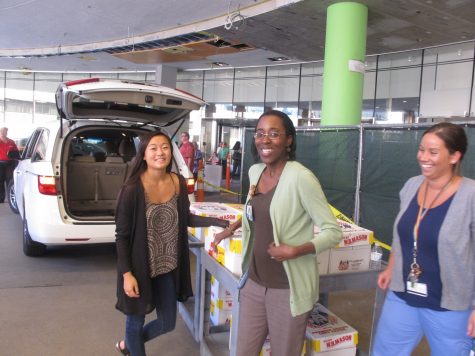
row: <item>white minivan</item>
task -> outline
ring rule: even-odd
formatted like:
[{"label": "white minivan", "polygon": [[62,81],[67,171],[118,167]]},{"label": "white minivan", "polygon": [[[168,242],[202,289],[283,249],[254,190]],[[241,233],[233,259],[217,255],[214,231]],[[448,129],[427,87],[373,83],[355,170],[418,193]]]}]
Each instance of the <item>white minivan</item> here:
[{"label": "white minivan", "polygon": [[[15,169],[13,183],[9,190],[9,204],[13,211],[19,213],[23,222],[23,252],[30,257],[44,254],[48,245],[69,244],[85,244],[113,242],[115,238],[114,214],[117,194],[125,180],[141,136],[152,130],[161,130],[173,135],[177,132],[167,132],[165,128],[176,124],[187,117],[190,111],[199,109],[204,103],[201,99],[181,91],[154,84],[117,80],[91,79],[62,83],[55,94],[59,117],[56,122],[37,128],[30,137]],[[193,200],[194,178],[174,142],[173,151],[173,170],[188,179],[189,194]]]}]

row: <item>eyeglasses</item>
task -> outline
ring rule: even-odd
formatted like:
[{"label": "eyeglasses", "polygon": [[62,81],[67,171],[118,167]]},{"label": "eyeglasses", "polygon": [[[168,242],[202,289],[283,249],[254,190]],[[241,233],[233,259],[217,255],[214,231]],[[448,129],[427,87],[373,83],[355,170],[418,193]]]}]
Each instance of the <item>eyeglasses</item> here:
[{"label": "eyeglasses", "polygon": [[264,139],[264,137],[268,137],[271,140],[275,140],[279,138],[279,136],[283,135],[286,133],[281,133],[274,131],[272,131],[268,133],[258,132],[255,133],[254,136],[255,139],[260,140]]}]

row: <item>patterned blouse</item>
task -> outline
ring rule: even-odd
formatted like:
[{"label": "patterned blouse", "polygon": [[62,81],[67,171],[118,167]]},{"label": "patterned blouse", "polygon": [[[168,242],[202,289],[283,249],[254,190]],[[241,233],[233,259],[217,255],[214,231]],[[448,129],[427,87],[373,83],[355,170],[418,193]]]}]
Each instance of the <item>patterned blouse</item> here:
[{"label": "patterned blouse", "polygon": [[175,194],[168,202],[162,203],[153,203],[146,197],[147,243],[148,241],[148,255],[150,271],[150,277],[153,278],[161,274],[167,273],[173,270],[177,267],[177,253],[178,231],[178,212],[177,207],[178,195]]}]

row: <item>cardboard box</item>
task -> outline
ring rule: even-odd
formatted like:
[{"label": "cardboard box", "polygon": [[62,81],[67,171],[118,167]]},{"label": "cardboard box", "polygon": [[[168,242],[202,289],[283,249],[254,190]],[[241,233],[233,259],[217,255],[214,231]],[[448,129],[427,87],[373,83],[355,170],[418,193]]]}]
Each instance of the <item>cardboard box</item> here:
[{"label": "cardboard box", "polygon": [[[234,231],[234,235],[221,241],[217,248],[217,252],[214,252],[211,247],[211,243],[213,242],[215,234],[224,230],[218,227],[213,226],[208,229],[204,242],[204,247],[207,252],[212,256],[221,264],[228,268],[233,273],[240,275],[242,274],[241,270],[242,252],[242,239],[241,237],[242,229],[238,229]],[[227,254],[229,258],[227,266],[226,263],[226,249],[229,250]]]},{"label": "cardboard box", "polygon": [[270,340],[269,336],[267,336],[265,341],[259,354],[259,356],[271,356],[271,351]]},{"label": "cardboard box", "polygon": [[[358,343],[358,332],[334,314],[317,302],[308,321],[306,330],[307,352],[307,356],[314,356],[316,355],[329,356],[328,352],[335,352],[330,355],[345,355],[350,355],[354,356],[356,353],[356,346]],[[351,349],[347,351],[339,351],[345,349]]]},{"label": "cardboard box", "polygon": [[363,245],[359,246],[349,247],[334,248],[330,250],[329,273],[342,273],[351,272],[364,271],[369,269],[370,254],[371,246],[369,245]]},{"label": "cardboard box", "polygon": [[329,249],[322,252],[317,255],[317,259],[319,275],[323,275],[328,274],[329,267],[330,251]]},{"label": "cardboard box", "polygon": [[242,213],[244,208],[244,204],[241,204],[225,203],[225,205],[235,209],[241,212],[242,215]]},{"label": "cardboard box", "polygon": [[205,228],[197,227],[188,227],[188,232],[196,238],[202,242],[204,242],[204,236]]},{"label": "cardboard box", "polygon": [[[259,354],[259,356],[272,356],[270,341],[270,339],[268,335]],[[301,356],[305,356],[306,354],[306,343],[304,340],[303,350],[302,348]]]},{"label": "cardboard box", "polygon": [[305,356],[355,356],[356,354],[356,347],[352,347],[350,348],[341,349],[330,351],[318,352],[312,351],[308,351]]},{"label": "cardboard box", "polygon": [[228,299],[232,298],[231,293],[223,287],[217,279],[212,275],[211,278],[211,290],[210,292],[212,300],[217,299]]},{"label": "cardboard box", "polygon": [[224,265],[230,272],[239,277],[242,275],[242,255],[241,253],[237,253],[228,249],[225,249],[224,254]]},{"label": "cardboard box", "polygon": [[[354,224],[341,220],[337,219],[338,224],[342,230],[343,236],[343,240],[335,247],[343,247],[365,245],[369,245],[373,243],[374,239],[374,235],[373,231],[365,229]],[[320,232],[320,228],[318,226],[314,226],[314,234],[318,234]]]},{"label": "cardboard box", "polygon": [[219,299],[214,300],[210,300],[210,320],[213,325],[222,325],[228,323],[230,323],[232,311],[232,299]]},{"label": "cardboard box", "polygon": [[213,202],[194,202],[190,204],[190,210],[193,214],[201,216],[214,217],[231,221],[232,223],[242,217],[242,212],[225,204],[221,203]]},{"label": "cardboard box", "polygon": [[[232,223],[242,217],[242,211],[239,210],[226,205],[226,204],[214,202],[194,202],[190,204],[190,212],[196,215],[202,216],[213,217],[228,220]],[[195,237],[200,240],[204,242],[206,237],[209,233],[209,228],[197,228],[191,227],[187,230]]]}]

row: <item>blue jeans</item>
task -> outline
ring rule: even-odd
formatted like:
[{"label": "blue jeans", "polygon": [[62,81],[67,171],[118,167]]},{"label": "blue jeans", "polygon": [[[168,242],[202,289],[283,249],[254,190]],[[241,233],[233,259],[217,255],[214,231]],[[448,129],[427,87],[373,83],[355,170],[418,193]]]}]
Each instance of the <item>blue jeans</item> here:
[{"label": "blue jeans", "polygon": [[145,320],[145,315],[127,315],[126,322],[125,344],[132,356],[145,356],[145,342],[175,329],[177,308],[176,299],[175,281],[174,271],[152,278],[152,291],[156,309],[157,318],[144,326]]},{"label": "blue jeans", "polygon": [[431,356],[468,356],[473,341],[466,334],[467,325],[471,310],[459,311],[436,311],[425,308],[412,307],[389,290],[386,298],[377,327],[373,349],[371,355],[376,356],[402,356],[411,355],[412,350],[416,347],[421,340],[423,335],[425,335],[431,350]]}]

